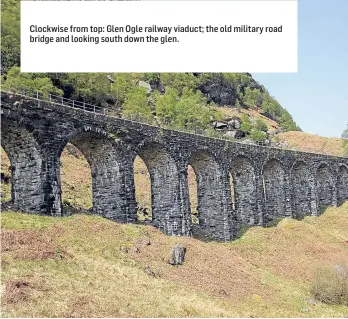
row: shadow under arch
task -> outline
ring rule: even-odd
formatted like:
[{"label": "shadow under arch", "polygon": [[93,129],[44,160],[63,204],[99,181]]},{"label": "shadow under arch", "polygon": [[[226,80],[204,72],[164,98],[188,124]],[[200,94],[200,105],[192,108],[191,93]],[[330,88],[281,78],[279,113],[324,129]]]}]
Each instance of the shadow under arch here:
[{"label": "shadow under arch", "polygon": [[348,168],[347,166],[342,164],[342,165],[339,166],[337,182],[337,191],[338,201],[338,205],[340,205],[346,200],[348,200]]},{"label": "shadow under arch", "polygon": [[264,191],[265,206],[266,214],[265,222],[268,223],[277,218],[286,217],[285,193],[284,189],[285,179],[285,175],[284,170],[281,163],[278,159],[272,158],[266,162],[262,170],[263,185]]},{"label": "shadow under arch", "polygon": [[310,176],[310,172],[308,167],[304,161],[298,161],[294,163],[291,169],[290,175],[291,179],[291,183],[293,191],[293,214],[295,218],[300,219],[306,216],[311,216],[311,197]]},{"label": "shadow under arch", "polygon": [[[198,221],[199,229],[203,232],[205,236],[209,236],[218,240],[226,240],[226,230],[232,237],[230,226],[231,223],[230,216],[227,216],[224,205],[226,202],[226,194],[230,194],[228,179],[227,174],[225,179],[224,177],[223,170],[218,162],[208,151],[202,150],[198,150],[190,156],[187,164],[192,167],[196,176],[197,194],[197,201]],[[232,206],[230,202],[230,209],[232,212]]]},{"label": "shadow under arch", "polygon": [[117,138],[111,136],[101,129],[92,127],[82,127],[66,137],[59,147],[57,155],[57,176],[59,176],[59,190],[61,196],[60,168],[59,161],[63,150],[68,143],[73,144],[83,155],[87,161],[91,169],[92,185],[92,212],[101,216],[121,222],[126,222],[127,220],[125,209],[126,206],[124,186],[124,179],[122,167],[117,154]]},{"label": "shadow under arch", "polygon": [[235,202],[235,213],[237,221],[237,227],[257,225],[259,223],[259,219],[257,209],[257,201],[256,186],[255,171],[252,163],[250,159],[243,155],[239,155],[233,159],[230,168],[230,173],[232,178],[233,188],[234,195],[233,195]]},{"label": "shadow under arch", "polygon": [[25,212],[34,213],[46,213],[49,203],[49,199],[45,202],[45,194],[43,194],[42,188],[44,183],[43,158],[40,147],[33,133],[33,128],[23,122],[20,125],[18,121],[6,117],[2,117],[1,122],[1,144],[10,161],[11,167],[11,200],[17,209]]},{"label": "shadow under arch", "polygon": [[138,149],[135,155],[139,156],[146,166],[150,175],[151,191],[152,219],[152,225],[167,235],[180,235],[184,232],[183,227],[183,215],[180,208],[179,193],[180,195],[178,167],[174,159],[162,144],[155,141],[149,141],[142,144]]},{"label": "shadow under arch", "polygon": [[317,200],[319,212],[320,213],[326,208],[330,206],[332,206],[333,202],[334,182],[332,172],[330,168],[327,163],[321,163],[318,167],[316,171],[316,180],[317,196]]}]

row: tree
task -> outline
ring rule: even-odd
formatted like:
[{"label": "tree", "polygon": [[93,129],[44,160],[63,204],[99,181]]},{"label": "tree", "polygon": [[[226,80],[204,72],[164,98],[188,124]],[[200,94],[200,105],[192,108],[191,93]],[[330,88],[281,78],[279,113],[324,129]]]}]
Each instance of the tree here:
[{"label": "tree", "polygon": [[174,88],[167,88],[166,93],[162,95],[156,92],[155,96],[156,114],[162,123],[169,124],[174,127],[185,129],[207,129],[211,120],[218,117],[221,117],[221,112],[215,111],[208,105],[206,99],[202,93],[198,90],[195,92],[191,89],[184,87],[180,97],[178,90]]},{"label": "tree", "polygon": [[24,88],[28,92],[38,92],[46,96],[49,94],[59,95],[63,95],[63,91],[54,86],[50,78],[45,77],[45,74],[27,73],[21,73],[19,67],[15,66],[8,71],[7,76],[3,76],[3,86],[2,84],[3,89],[8,90],[15,92],[21,92]]},{"label": "tree", "polygon": [[252,129],[250,134],[250,138],[255,141],[260,142],[264,142],[267,138],[267,134],[264,132],[256,129]]},{"label": "tree", "polygon": [[160,120],[162,123],[167,124],[174,122],[177,116],[177,103],[178,105],[180,99],[178,95],[178,91],[176,89],[172,88],[168,88],[165,93],[165,94],[162,95],[157,92],[154,93],[155,103],[156,115]]},{"label": "tree", "polygon": [[74,88],[71,97],[71,98],[83,101],[87,103],[96,104],[102,105],[105,101],[107,97],[110,92],[110,82],[108,79],[106,74],[102,73],[69,73],[66,78],[61,82],[65,85],[70,85]]},{"label": "tree", "polygon": [[207,105],[206,99],[203,94],[199,91],[194,92],[188,88],[184,88],[181,98],[179,102],[176,107],[176,117],[174,123],[177,127],[182,128],[194,129],[194,130],[207,128],[213,115],[212,111]]},{"label": "tree", "polygon": [[256,106],[260,104],[262,100],[262,93],[257,89],[252,89],[249,87],[248,86],[245,90],[244,97],[244,104],[248,106],[248,107],[252,107]]},{"label": "tree", "polygon": [[266,132],[268,131],[268,127],[267,125],[262,119],[258,118],[256,121],[256,123],[255,128],[259,131]]},{"label": "tree", "polygon": [[252,128],[252,124],[250,119],[248,115],[244,114],[242,114],[241,119],[241,129],[245,134],[249,134]]},{"label": "tree", "polygon": [[123,106],[123,114],[125,118],[132,119],[137,121],[141,121],[150,122],[153,120],[153,116],[151,112],[151,109],[148,103],[147,90],[142,87],[133,87],[125,96],[125,100]]},{"label": "tree", "polygon": [[2,0],[1,11],[2,16],[1,23],[1,70],[3,74],[6,74],[12,66],[20,66],[20,2],[15,0]]},{"label": "tree", "polygon": [[112,96],[115,100],[115,104],[117,108],[118,107],[122,105],[122,104],[125,100],[127,93],[131,91],[136,86],[138,82],[143,76],[142,74],[138,73],[115,73],[111,74],[112,77],[114,82],[111,84],[110,88],[110,92]]},{"label": "tree", "polygon": [[176,89],[179,93],[181,95],[183,91],[184,88],[189,89],[195,90],[198,86],[200,81],[198,77],[196,77],[191,73],[161,73],[160,76],[161,82],[162,82],[164,86],[169,87]]},{"label": "tree", "polygon": [[267,99],[268,100],[264,100],[261,106],[261,109],[265,112],[272,116],[273,118],[275,115],[275,107],[273,103],[271,102],[273,101],[271,101]]}]

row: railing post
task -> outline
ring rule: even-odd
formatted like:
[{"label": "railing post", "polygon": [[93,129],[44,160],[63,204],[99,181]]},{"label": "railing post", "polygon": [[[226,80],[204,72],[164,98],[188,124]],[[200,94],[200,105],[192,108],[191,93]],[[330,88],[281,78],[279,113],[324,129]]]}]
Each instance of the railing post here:
[{"label": "railing post", "polygon": [[72,106],[74,109],[74,100],[72,100]]},{"label": "railing post", "polygon": [[39,93],[40,92],[36,91],[36,98],[39,99]]},{"label": "railing post", "polygon": [[93,110],[95,114],[95,105],[93,105]]},{"label": "railing post", "polygon": [[64,105],[63,101],[63,97],[61,98],[62,100],[62,105]]},{"label": "railing post", "polygon": [[85,102],[83,102],[83,109],[85,112]]}]

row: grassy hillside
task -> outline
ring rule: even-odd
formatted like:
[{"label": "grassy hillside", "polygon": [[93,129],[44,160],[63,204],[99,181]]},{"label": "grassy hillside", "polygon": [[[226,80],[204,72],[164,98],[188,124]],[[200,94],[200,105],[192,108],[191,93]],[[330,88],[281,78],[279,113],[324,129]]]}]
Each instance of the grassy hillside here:
[{"label": "grassy hillside", "polygon": [[[237,241],[226,243],[206,243],[190,238],[167,237],[152,227],[137,225],[121,225],[96,216],[77,215],[61,218],[46,217],[10,212],[2,212],[2,264],[3,316],[8,317],[144,317],[223,317],[239,316],[257,317],[348,317],[348,307],[326,305],[313,299],[310,293],[310,285],[318,266],[348,263],[348,201],[340,209],[330,208],[320,217],[307,217],[302,221],[284,219],[274,228],[251,228]],[[171,246],[179,242],[187,247],[186,262],[181,266],[172,266],[167,263]],[[154,276],[145,273],[146,266],[150,268]],[[149,239],[150,245],[143,244]]]},{"label": "grassy hillside", "polygon": [[277,134],[277,138],[282,141],[284,141],[288,144],[290,148],[298,150],[332,155],[339,156],[343,155],[342,139],[338,138],[328,138],[301,132],[294,131],[290,132],[286,132]]}]

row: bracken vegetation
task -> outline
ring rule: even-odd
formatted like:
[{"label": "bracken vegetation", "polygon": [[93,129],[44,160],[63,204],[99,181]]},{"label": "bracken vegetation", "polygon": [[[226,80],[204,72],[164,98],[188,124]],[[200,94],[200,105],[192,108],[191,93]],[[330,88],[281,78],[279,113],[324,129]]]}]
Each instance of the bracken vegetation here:
[{"label": "bracken vegetation", "polygon": [[[318,267],[337,269],[342,265],[348,265],[348,201],[341,208],[329,208],[321,217],[306,217],[303,221],[284,219],[277,226],[268,228],[254,227],[246,231],[240,239],[226,243],[204,242],[191,238],[165,236],[153,227],[138,225],[123,225],[98,217],[77,214],[69,217],[56,218],[9,212],[2,212],[2,278],[3,284],[2,317],[237,317],[347,317],[348,307],[344,306],[342,296],[338,304],[326,303],[313,291],[313,283],[318,283]],[[171,248],[176,242],[188,248],[183,266],[173,266],[168,263]],[[321,282],[320,291],[324,292]],[[327,281],[322,275],[321,281]]]}]

